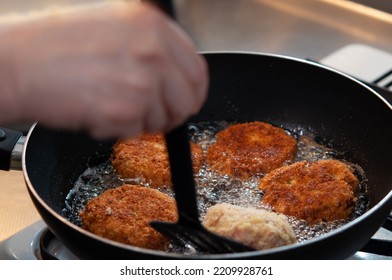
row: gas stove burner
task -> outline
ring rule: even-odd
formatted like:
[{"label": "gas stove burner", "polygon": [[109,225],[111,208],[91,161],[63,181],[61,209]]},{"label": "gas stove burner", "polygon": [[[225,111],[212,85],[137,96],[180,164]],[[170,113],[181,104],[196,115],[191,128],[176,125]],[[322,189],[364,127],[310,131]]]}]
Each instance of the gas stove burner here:
[{"label": "gas stove burner", "polygon": [[62,260],[79,259],[62,244],[56,237],[49,228],[45,228],[42,232],[39,238],[39,255],[40,259],[45,260]]},{"label": "gas stove burner", "polygon": [[56,237],[55,236],[49,229],[50,228],[48,228],[43,231],[41,236],[40,239],[39,247],[40,251],[40,255],[43,260],[59,260],[55,255],[55,254],[51,249],[51,244]]}]

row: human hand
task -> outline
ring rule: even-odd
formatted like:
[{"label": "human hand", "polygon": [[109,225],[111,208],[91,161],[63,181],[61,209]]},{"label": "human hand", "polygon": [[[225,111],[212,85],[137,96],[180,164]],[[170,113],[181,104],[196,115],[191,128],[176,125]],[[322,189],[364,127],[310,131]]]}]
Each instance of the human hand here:
[{"label": "human hand", "polygon": [[154,8],[146,4],[124,3],[106,3],[81,11],[63,14],[59,13],[45,18],[27,21],[13,25],[4,32],[0,32],[1,41],[8,42],[5,46],[0,42],[0,73],[6,73],[7,78],[6,87],[8,94],[4,93],[3,98],[13,105],[6,107],[0,115],[0,121],[37,120],[44,125],[69,129],[86,129],[94,136],[99,138],[128,136],[143,132],[166,131],[183,122],[187,117],[198,112],[205,100],[208,80],[206,63],[202,57],[198,55],[191,41],[171,20]]}]

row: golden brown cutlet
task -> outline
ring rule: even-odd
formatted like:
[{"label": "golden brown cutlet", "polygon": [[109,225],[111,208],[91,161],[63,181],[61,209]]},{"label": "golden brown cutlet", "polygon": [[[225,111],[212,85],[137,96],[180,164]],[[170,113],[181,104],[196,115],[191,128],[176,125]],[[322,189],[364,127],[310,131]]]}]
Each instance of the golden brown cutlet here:
[{"label": "golden brown cutlet", "polygon": [[348,218],[353,213],[356,201],[356,193],[358,190],[359,181],[349,166],[342,162],[337,160],[322,160],[315,162],[309,162],[303,161],[279,168],[266,175],[260,182],[259,187],[264,193],[262,201],[274,207],[275,211],[304,220],[311,224]]},{"label": "golden brown cutlet", "polygon": [[[170,170],[166,145],[164,137],[162,134],[144,134],[140,136],[133,138],[119,140],[113,147],[111,158],[112,164],[117,174],[124,178],[141,178],[151,187],[170,187],[172,186]],[[198,172],[204,162],[205,158],[203,151],[200,145],[194,143],[190,143],[194,173]]]},{"label": "golden brown cutlet", "polygon": [[216,134],[216,142],[211,145],[208,150],[207,160],[212,169],[222,174],[226,174],[244,179],[251,177],[265,174],[281,166],[287,162],[294,160],[297,148],[297,141],[282,129],[263,122],[251,122],[232,125]]},{"label": "golden brown cutlet", "polygon": [[209,208],[204,219],[203,223],[205,227],[215,233],[236,241],[258,250],[268,249],[295,243],[296,239],[294,232],[287,220],[287,217],[282,214],[278,214],[260,209],[242,207],[225,203],[217,204]]},{"label": "golden brown cutlet", "polygon": [[154,220],[171,222],[175,222],[178,218],[176,206],[174,199],[158,190],[140,186],[130,185],[123,185],[116,188],[107,190],[99,196],[89,201],[83,211],[79,214],[81,218],[83,228],[99,236],[123,243],[144,248],[159,250],[165,250],[168,240],[162,235],[151,227],[149,223]]}]

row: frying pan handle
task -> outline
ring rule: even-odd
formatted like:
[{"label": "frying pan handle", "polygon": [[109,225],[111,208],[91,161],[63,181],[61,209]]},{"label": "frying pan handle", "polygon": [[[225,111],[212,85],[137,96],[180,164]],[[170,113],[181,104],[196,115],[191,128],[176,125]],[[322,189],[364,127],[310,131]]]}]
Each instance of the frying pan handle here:
[{"label": "frying pan handle", "polygon": [[5,170],[7,171],[11,169],[21,170],[21,161],[23,149],[25,138],[21,132],[9,129],[4,128],[0,128],[0,170]]},{"label": "frying pan handle", "polygon": [[[187,124],[185,123],[166,134],[165,138],[168,151],[172,179],[180,221],[187,223],[194,223],[199,224],[199,218],[197,205],[195,185],[193,177],[193,171],[190,146],[187,131]],[[174,20],[176,19],[174,6],[172,0],[149,0],[146,2],[150,2],[159,8]]]}]

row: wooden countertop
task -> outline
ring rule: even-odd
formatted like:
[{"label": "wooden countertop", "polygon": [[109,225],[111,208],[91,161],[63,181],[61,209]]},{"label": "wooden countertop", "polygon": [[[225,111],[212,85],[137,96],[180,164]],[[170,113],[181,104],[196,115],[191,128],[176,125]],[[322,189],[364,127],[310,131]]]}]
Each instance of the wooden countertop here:
[{"label": "wooden countertop", "polygon": [[9,237],[28,226],[40,219],[40,217],[33,204],[32,200],[31,200],[24,182],[23,173],[20,171],[8,171],[10,172],[0,171],[0,241]]}]

